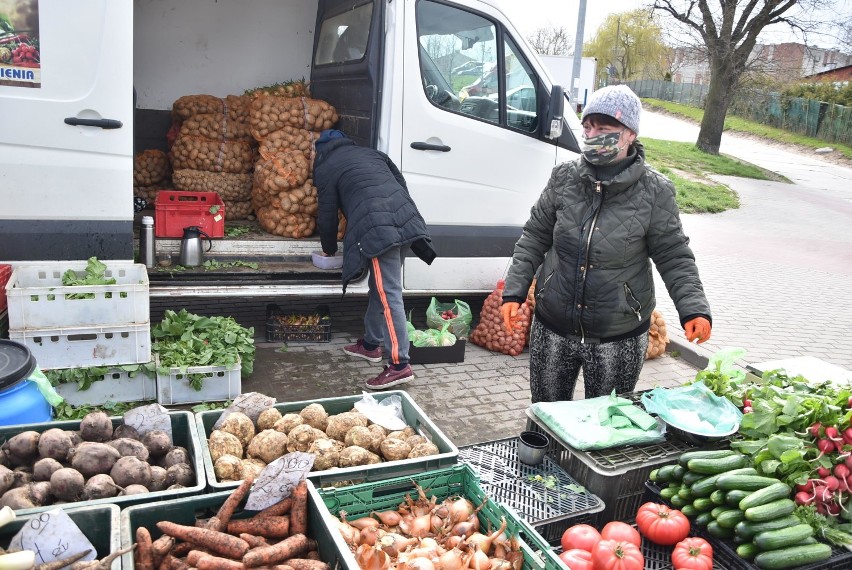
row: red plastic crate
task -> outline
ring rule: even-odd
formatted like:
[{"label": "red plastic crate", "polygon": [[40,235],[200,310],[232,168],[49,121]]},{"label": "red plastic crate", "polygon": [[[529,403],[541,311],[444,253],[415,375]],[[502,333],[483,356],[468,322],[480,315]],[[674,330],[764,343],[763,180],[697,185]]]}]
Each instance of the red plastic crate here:
[{"label": "red plastic crate", "polygon": [[225,205],[220,196],[215,192],[195,192],[163,190],[159,192],[155,204],[155,236],[163,238],[181,238],[185,227],[196,226],[213,238],[223,238],[225,227]]},{"label": "red plastic crate", "polygon": [[0,264],[0,312],[4,311],[7,307],[7,300],[5,288],[12,274],[12,266],[8,264]]}]

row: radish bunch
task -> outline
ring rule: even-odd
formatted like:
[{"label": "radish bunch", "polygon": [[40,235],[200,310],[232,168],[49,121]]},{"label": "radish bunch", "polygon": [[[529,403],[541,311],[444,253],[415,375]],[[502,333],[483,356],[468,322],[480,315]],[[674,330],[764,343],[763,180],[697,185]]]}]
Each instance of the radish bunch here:
[{"label": "radish bunch", "polygon": [[821,465],[816,469],[817,478],[812,478],[796,486],[795,502],[801,505],[815,505],[820,514],[837,516],[847,509],[847,504],[852,496],[852,439],[852,427],[848,427],[841,432],[836,426],[823,426],[817,422],[808,427],[808,434],[813,437],[819,454],[814,462],[826,456],[831,460],[833,467]]},{"label": "radish bunch", "polygon": [[38,50],[35,46],[25,43],[21,43],[12,50],[12,64],[24,67],[39,67],[40,58],[40,54]]}]

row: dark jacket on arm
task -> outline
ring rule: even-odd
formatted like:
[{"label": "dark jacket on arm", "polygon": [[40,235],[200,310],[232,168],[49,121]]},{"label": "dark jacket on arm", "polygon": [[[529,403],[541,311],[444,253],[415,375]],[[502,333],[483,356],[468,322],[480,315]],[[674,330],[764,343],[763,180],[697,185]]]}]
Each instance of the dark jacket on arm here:
[{"label": "dark jacket on arm", "polygon": [[370,259],[385,254],[390,248],[408,245],[419,258],[429,264],[436,258],[424,220],[410,196],[404,178],[388,156],[378,150],[358,146],[349,137],[333,138],[318,146],[313,175],[318,194],[318,215],[317,222],[323,251],[328,254],[337,252],[338,207],[348,221],[343,241],[344,259],[342,274],[344,292],[348,283],[366,267]]}]

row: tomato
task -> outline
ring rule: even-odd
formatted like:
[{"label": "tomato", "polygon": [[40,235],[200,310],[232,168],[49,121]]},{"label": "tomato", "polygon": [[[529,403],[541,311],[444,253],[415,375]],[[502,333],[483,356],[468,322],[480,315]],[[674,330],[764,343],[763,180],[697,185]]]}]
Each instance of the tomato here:
[{"label": "tomato", "polygon": [[690,537],[677,543],[672,553],[672,560],[675,570],[712,570],[713,566],[713,553],[711,545],[702,538]]},{"label": "tomato", "polygon": [[640,547],[641,545],[641,537],[638,531],[630,525],[626,523],[617,521],[611,521],[605,525],[601,532],[602,539],[628,542]]},{"label": "tomato", "polygon": [[559,558],[572,570],[594,570],[591,558],[591,553],[585,550],[577,549],[570,549],[559,554]]},{"label": "tomato", "polygon": [[603,539],[593,548],[591,555],[594,570],[644,570],[644,558],[639,547],[631,542]]},{"label": "tomato", "polygon": [[682,512],[672,509],[665,505],[649,502],[642,505],[639,509],[636,516],[636,522],[640,533],[656,544],[661,545],[673,545],[686,538],[689,534],[691,526],[689,521]]},{"label": "tomato", "polygon": [[596,543],[601,540],[601,536],[597,529],[592,526],[585,524],[580,524],[569,527],[564,533],[561,538],[561,545],[564,552],[573,549],[580,549],[590,552]]}]

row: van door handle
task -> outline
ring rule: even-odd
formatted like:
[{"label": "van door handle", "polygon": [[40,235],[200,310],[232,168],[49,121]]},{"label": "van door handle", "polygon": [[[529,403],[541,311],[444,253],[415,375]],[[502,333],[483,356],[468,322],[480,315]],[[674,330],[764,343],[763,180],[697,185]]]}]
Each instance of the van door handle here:
[{"label": "van door handle", "polygon": [[425,151],[428,150],[433,150],[443,152],[449,152],[451,149],[451,147],[444,145],[432,144],[424,142],[412,142],[410,145],[412,149]]},{"label": "van door handle", "polygon": [[107,119],[85,119],[74,117],[68,117],[64,119],[64,123],[74,126],[88,126],[99,127],[103,129],[117,129],[122,127],[123,123],[119,120]]}]

